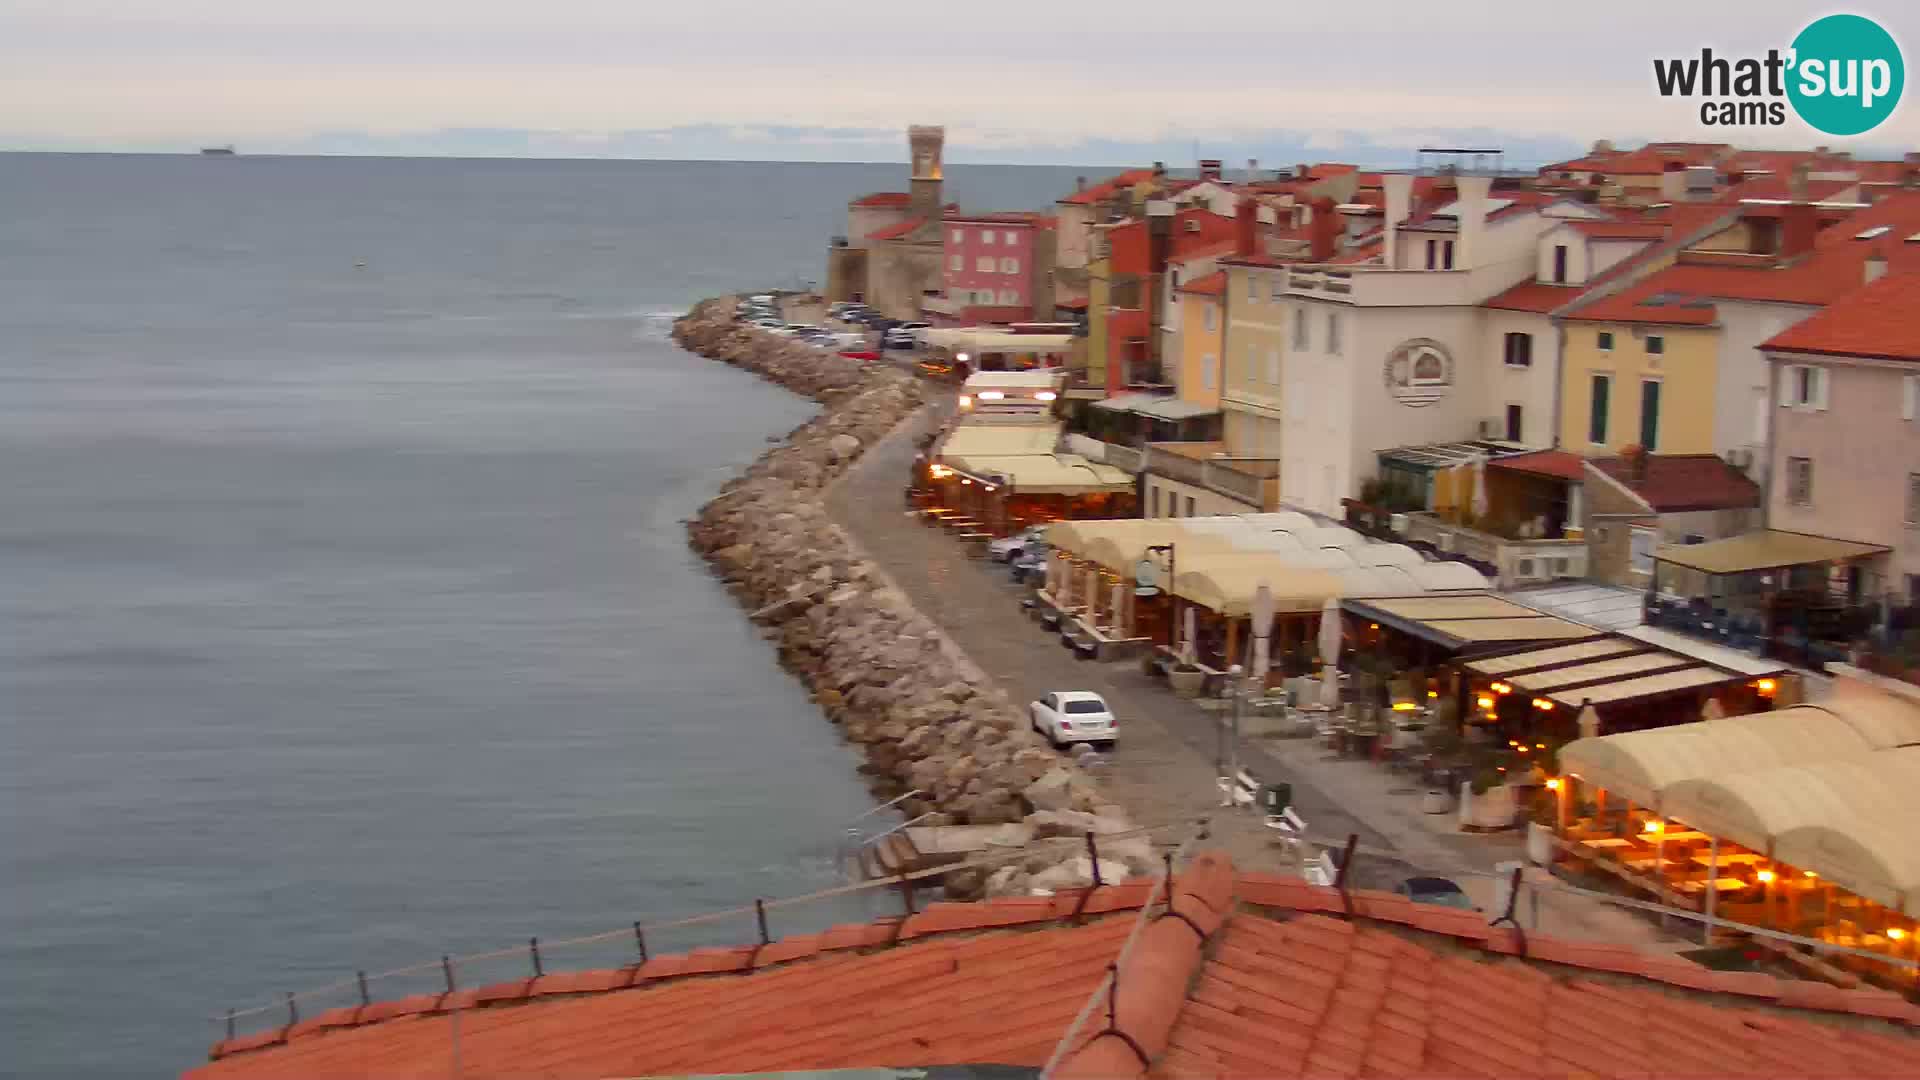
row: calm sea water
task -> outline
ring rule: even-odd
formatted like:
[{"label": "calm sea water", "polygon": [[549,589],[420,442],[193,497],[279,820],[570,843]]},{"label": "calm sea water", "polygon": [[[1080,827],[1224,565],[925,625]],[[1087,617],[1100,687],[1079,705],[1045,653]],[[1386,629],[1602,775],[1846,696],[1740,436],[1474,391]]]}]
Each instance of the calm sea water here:
[{"label": "calm sea water", "polygon": [[[811,407],[740,372],[683,354],[666,340],[667,319],[704,294],[820,277],[823,248],[851,194],[901,185],[903,166],[0,155],[0,852],[5,878],[0,956],[0,1070],[16,1075],[163,1076],[197,1061],[217,1029],[205,1017],[345,974],[719,908],[830,885],[835,830],[869,803],[843,747],[684,546],[681,519]],[[1071,187],[1071,170],[960,166],[949,187],[969,207],[1034,208]],[[777,916],[776,933],[866,913],[845,907]],[[548,954],[551,966],[622,961],[622,945]],[[748,940],[748,920],[704,937]],[[519,975],[519,959],[468,978]]]}]

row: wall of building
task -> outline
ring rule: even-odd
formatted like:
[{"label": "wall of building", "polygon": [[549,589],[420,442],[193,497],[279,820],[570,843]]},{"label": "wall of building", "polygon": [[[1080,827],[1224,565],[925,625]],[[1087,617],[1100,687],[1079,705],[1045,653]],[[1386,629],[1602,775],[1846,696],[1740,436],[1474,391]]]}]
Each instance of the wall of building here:
[{"label": "wall of building", "polygon": [[[1828,406],[1824,411],[1780,406],[1775,395],[1767,525],[1773,528],[1885,545],[1895,549],[1887,559],[1888,588],[1904,592],[1906,575],[1920,575],[1920,526],[1905,522],[1907,477],[1920,472],[1920,420],[1903,420],[1903,377],[1914,374],[1913,365],[1849,362],[1781,354],[1774,366],[1775,381],[1783,377],[1784,363],[1814,363],[1828,370]],[[1805,456],[1813,461],[1812,504],[1799,507],[1788,502],[1785,459]]]},{"label": "wall of building", "polygon": [[1218,407],[1221,399],[1221,350],[1224,339],[1224,324],[1219,297],[1181,293],[1179,308],[1183,330],[1179,336],[1180,350],[1176,381],[1181,399],[1211,407]]},{"label": "wall of building", "polygon": [[[1555,388],[1560,369],[1559,330],[1545,314],[1486,309],[1483,319],[1480,355],[1489,372],[1489,395],[1486,401],[1485,418],[1496,422],[1497,437],[1506,437],[1507,406],[1516,404],[1521,410],[1520,442],[1532,447],[1551,447],[1559,428],[1554,402]],[[1527,367],[1507,366],[1505,359],[1505,334],[1522,332],[1532,337],[1532,364]]]},{"label": "wall of building", "polygon": [[910,216],[905,204],[898,206],[849,206],[847,239],[850,246],[864,249],[870,245],[869,237],[875,232],[904,222]]},{"label": "wall of building", "polygon": [[887,316],[900,319],[917,319],[921,311],[920,304],[925,292],[944,290],[944,264],[942,244],[937,240],[931,243],[918,243],[907,241],[879,241],[869,252],[868,267],[869,304]]},{"label": "wall of building", "polygon": [[1094,205],[1061,202],[1056,204],[1058,246],[1056,261],[1058,266],[1070,269],[1085,269],[1090,261],[1090,236],[1095,210]]},{"label": "wall of building", "polygon": [[[1560,434],[1562,448],[1591,456],[1606,456],[1640,442],[1642,381],[1657,378],[1662,384],[1655,452],[1669,454],[1716,452],[1715,417],[1718,388],[1718,329],[1574,321],[1565,324],[1566,340],[1563,347]],[[1612,376],[1605,443],[1594,443],[1589,436],[1595,374]],[[1657,336],[1664,340],[1665,352],[1657,355],[1646,352],[1646,337]],[[1605,352],[1598,347],[1598,333],[1613,333],[1613,349]]]},{"label": "wall of building", "polygon": [[1646,587],[1649,576],[1634,572],[1631,565],[1632,525],[1636,519],[1653,520],[1654,516],[1639,499],[1589,466],[1584,486],[1584,512],[1581,520],[1588,549],[1588,576],[1592,581],[1634,587]]},{"label": "wall of building", "polygon": [[[1033,238],[1036,230],[1027,225],[947,221],[944,226],[946,232],[944,286],[948,296],[962,299],[970,303],[1026,307],[1033,303],[1032,282],[1035,258]],[[992,300],[985,299],[983,294],[992,294]]]},{"label": "wall of building", "polygon": [[[1262,508],[1243,503],[1208,489],[1152,474],[1145,474],[1142,478],[1144,491],[1141,513],[1142,517],[1210,516],[1259,512]],[[1188,510],[1188,500],[1192,500],[1192,511]],[[1177,511],[1174,500],[1178,500]]]},{"label": "wall of building", "polygon": [[866,300],[868,291],[868,267],[869,249],[856,247],[834,247],[829,249],[826,294],[828,302]]},{"label": "wall of building", "polygon": [[1722,329],[1718,345],[1718,374],[1713,417],[1715,428],[1713,450],[1724,455],[1733,453],[1751,461],[1750,475],[1764,486],[1766,481],[1768,433],[1774,412],[1769,365],[1759,345],[1816,311],[1808,306],[1725,301],[1715,303]]},{"label": "wall of building", "polygon": [[1092,386],[1105,386],[1108,376],[1110,346],[1108,330],[1112,296],[1108,259],[1101,258],[1087,263],[1088,331],[1085,350],[1087,381]]},{"label": "wall of building", "polygon": [[1284,436],[1282,392],[1285,364],[1284,318],[1287,304],[1274,300],[1274,288],[1283,275],[1278,270],[1230,265],[1226,291],[1221,298],[1224,314],[1224,336],[1221,344],[1223,433],[1230,454],[1252,457],[1281,457]]}]

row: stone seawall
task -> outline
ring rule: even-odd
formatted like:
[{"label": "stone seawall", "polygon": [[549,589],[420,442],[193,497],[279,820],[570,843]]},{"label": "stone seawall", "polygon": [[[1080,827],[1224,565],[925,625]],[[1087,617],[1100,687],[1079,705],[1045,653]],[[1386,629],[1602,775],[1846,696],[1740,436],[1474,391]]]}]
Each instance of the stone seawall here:
[{"label": "stone seawall", "polygon": [[[782,664],[807,684],[825,713],[865,755],[861,769],[881,798],[918,789],[902,806],[909,818],[934,813],[927,823],[1027,825],[1007,831],[1011,843],[1021,838],[1133,831],[1122,809],[1103,800],[1094,781],[1030,730],[1025,713],[910,602],[827,515],[822,496],[860,455],[928,401],[923,382],[902,370],[841,357],[734,323],[730,297],[703,302],[674,324],[673,339],[690,351],[744,368],[822,403],[824,409],[726,485],[689,525],[690,541],[774,640]],[[1040,853],[986,877],[952,874],[948,888],[961,895],[1014,893],[1084,884],[1092,873],[1085,857],[1067,858]],[[1156,869],[1152,845],[1132,835],[1100,844],[1106,880]]]}]

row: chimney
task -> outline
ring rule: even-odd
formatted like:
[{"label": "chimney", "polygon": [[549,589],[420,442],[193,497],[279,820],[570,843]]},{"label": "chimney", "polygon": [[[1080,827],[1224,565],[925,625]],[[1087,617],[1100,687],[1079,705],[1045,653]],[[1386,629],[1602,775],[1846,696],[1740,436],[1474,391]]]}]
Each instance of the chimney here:
[{"label": "chimney", "polygon": [[1083,192],[1086,188],[1087,184],[1087,176],[1081,175],[1076,177],[1075,184],[1075,193]]},{"label": "chimney", "polygon": [[1256,246],[1256,226],[1258,207],[1254,199],[1242,196],[1236,207],[1235,255],[1246,256],[1255,254]]},{"label": "chimney", "polygon": [[1789,181],[1789,194],[1794,202],[1805,202],[1808,197],[1808,183],[1810,167],[1803,161],[1795,164],[1792,168]]},{"label": "chimney", "polygon": [[1398,226],[1408,217],[1412,188],[1412,177],[1404,173],[1390,173],[1383,176],[1385,203],[1383,239],[1383,263],[1388,268],[1399,268]]},{"label": "chimney", "polygon": [[1210,181],[1218,181],[1222,178],[1223,164],[1220,159],[1200,159],[1199,164],[1199,179]]},{"label": "chimney", "polygon": [[1333,199],[1322,196],[1313,200],[1311,204],[1312,215],[1310,225],[1310,258],[1313,263],[1324,263],[1330,261],[1336,253],[1337,242],[1342,228],[1341,220],[1335,211]]},{"label": "chimney", "polygon": [[1864,262],[1864,283],[1870,284],[1878,280],[1887,273],[1888,262],[1883,245],[1875,249]]},{"label": "chimney", "polygon": [[1816,207],[1802,198],[1797,198],[1792,202],[1781,206],[1781,226],[1778,256],[1782,260],[1792,259],[1805,254],[1813,248],[1818,225]]},{"label": "chimney", "polygon": [[1672,202],[1680,201],[1687,190],[1687,164],[1682,161],[1669,161],[1665,163],[1660,182],[1660,196],[1663,201]]},{"label": "chimney", "polygon": [[1483,229],[1487,198],[1492,178],[1484,176],[1459,175],[1455,177],[1455,213],[1457,225],[1457,250],[1454,266],[1459,269],[1471,269],[1476,265],[1477,251]]},{"label": "chimney", "polygon": [[1309,178],[1310,166],[1304,163],[1300,163],[1295,166],[1292,174],[1292,178],[1298,180],[1304,180]]},{"label": "chimney", "polygon": [[1258,169],[1258,160],[1254,158],[1248,158],[1247,163],[1245,177],[1245,182],[1250,183],[1257,182],[1259,178]]},{"label": "chimney", "polygon": [[1152,164],[1152,175],[1156,178],[1164,176],[1166,170],[1163,161],[1156,160]]}]

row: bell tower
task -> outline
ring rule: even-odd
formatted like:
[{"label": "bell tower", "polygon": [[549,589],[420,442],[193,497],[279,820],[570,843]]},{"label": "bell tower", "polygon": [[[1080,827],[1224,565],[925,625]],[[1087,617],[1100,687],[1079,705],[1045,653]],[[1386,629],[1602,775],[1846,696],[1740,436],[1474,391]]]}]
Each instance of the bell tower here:
[{"label": "bell tower", "polygon": [[944,127],[935,125],[914,125],[909,128],[911,160],[910,201],[912,215],[916,217],[936,222],[941,218],[943,205],[942,190]]}]

